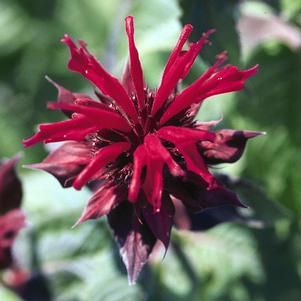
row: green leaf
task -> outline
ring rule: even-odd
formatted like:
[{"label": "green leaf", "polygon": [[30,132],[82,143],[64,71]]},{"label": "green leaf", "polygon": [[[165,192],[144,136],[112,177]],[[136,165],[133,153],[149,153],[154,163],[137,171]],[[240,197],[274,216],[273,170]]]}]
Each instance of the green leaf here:
[{"label": "green leaf", "polygon": [[2,286],[0,286],[0,300],[11,301],[23,301],[18,297],[14,294],[14,293],[7,289]]},{"label": "green leaf", "polygon": [[250,143],[247,149],[244,163],[243,176],[260,184],[271,197],[279,201],[293,212],[295,216],[301,217],[300,195],[296,186],[296,182],[300,177],[298,172],[301,168],[301,163],[299,159],[299,151],[301,144],[300,134],[301,126],[299,114],[301,110],[301,93],[299,80],[301,76],[301,52],[291,50],[282,44],[274,43],[266,43],[255,52],[248,63],[249,66],[259,62],[260,71],[249,83],[249,90],[245,93],[237,93],[236,112],[232,114],[231,123],[234,128],[245,128],[266,131],[267,135]]},{"label": "green leaf", "polygon": [[212,41],[212,45],[209,47],[205,47],[201,55],[208,62],[212,64],[215,60],[215,56],[222,51],[227,50],[229,55],[230,62],[237,65],[240,61],[240,54],[239,37],[235,28],[237,13],[238,15],[237,1],[227,1],[213,0],[209,1],[205,0],[197,1],[199,0],[182,0],[180,3],[183,9],[183,23],[191,23],[194,27],[193,36],[196,40],[201,37],[202,33],[206,32],[209,29],[214,28],[218,31],[210,37],[210,41]]}]

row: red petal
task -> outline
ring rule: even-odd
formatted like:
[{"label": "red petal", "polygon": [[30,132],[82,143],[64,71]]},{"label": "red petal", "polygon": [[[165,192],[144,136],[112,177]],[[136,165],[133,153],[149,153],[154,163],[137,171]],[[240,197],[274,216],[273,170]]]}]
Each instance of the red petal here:
[{"label": "red petal", "polygon": [[121,154],[122,152],[126,152],[130,147],[130,143],[124,142],[118,142],[105,147],[99,150],[95,156],[80,174],[76,178],[73,184],[73,187],[79,190],[90,180],[92,179],[95,174],[99,173],[99,170],[103,168],[103,167],[117,159]]},{"label": "red petal", "polygon": [[195,44],[189,46],[189,50],[177,59],[166,74],[165,77],[162,77],[161,83],[155,96],[151,114],[155,115],[162,106],[176,86],[182,75],[185,69],[185,67],[192,58],[194,53]]},{"label": "red petal", "polygon": [[29,147],[39,142],[43,142],[47,143],[54,142],[71,140],[78,141],[82,141],[89,133],[97,131],[97,127],[90,123],[86,117],[82,117],[80,118],[58,122],[50,124],[41,124],[39,127],[39,132],[28,138],[23,141],[24,147]]},{"label": "red petal", "polygon": [[210,132],[206,130],[189,128],[172,126],[165,126],[161,128],[160,128],[158,132],[159,136],[173,143],[175,143],[180,140],[192,140],[195,142],[203,140],[214,141],[215,137],[215,133]]},{"label": "red petal", "polygon": [[103,104],[99,104],[93,107],[91,106],[71,104],[53,103],[49,103],[48,107],[52,109],[62,109],[69,110],[85,115],[92,123],[101,128],[105,128],[114,129],[122,131],[129,132],[131,128],[125,119],[116,112],[108,108],[102,109]]},{"label": "red petal", "polygon": [[197,146],[197,142],[201,140],[206,140],[213,141],[215,135],[212,133],[206,131],[189,129],[185,128],[169,126],[161,128],[158,132],[159,137],[168,141],[172,142],[183,156],[186,163],[187,170],[191,171],[201,176],[208,184],[208,188],[211,189],[216,186],[216,182],[214,177],[210,173],[205,163],[198,150]]},{"label": "red petal", "polygon": [[186,24],[183,29],[181,34],[175,47],[171,53],[165,67],[163,74],[163,78],[165,77],[170,68],[176,60],[180,55],[181,52],[184,45],[188,39],[189,36],[193,29],[193,26],[190,24]]},{"label": "red petal", "polygon": [[126,31],[128,38],[129,47],[130,59],[130,72],[132,80],[134,84],[138,101],[139,108],[141,111],[144,107],[144,87],[143,74],[138,52],[135,45],[134,36],[134,30],[133,17],[129,16],[125,18],[126,24]]},{"label": "red petal", "polygon": [[[152,110],[153,116],[161,107],[175,87],[179,80],[185,78],[195,60],[199,52],[205,43],[207,43],[207,37],[214,31],[208,31],[208,33],[204,34],[202,38],[195,44],[191,43],[188,51],[181,55],[178,48],[176,52],[178,57],[173,57],[171,61],[172,63],[168,62],[169,66],[168,65],[167,71],[164,72],[161,83],[156,94]],[[183,40],[180,39],[179,41],[182,48],[185,41],[182,45]]]},{"label": "red petal", "polygon": [[138,146],[134,153],[133,158],[134,165],[133,166],[133,172],[131,181],[129,187],[128,198],[130,202],[135,202],[137,199],[140,191],[141,185],[141,178],[142,170],[145,164],[146,160],[146,155],[144,145],[139,145],[141,146]]},{"label": "red petal", "polygon": [[130,66],[130,62],[126,62],[124,70],[122,74],[122,78],[121,82],[126,91],[127,91],[128,95],[131,95],[136,93],[136,89],[133,82],[131,75]]},{"label": "red petal", "polygon": [[204,44],[208,43],[207,38],[216,31],[214,30],[216,29],[212,29],[210,30],[209,30],[205,33],[203,33],[202,38],[196,43],[196,47],[194,49],[192,57],[185,67],[184,71],[181,77],[183,79],[186,77],[192,66],[197,56],[202,48]]},{"label": "red petal", "polygon": [[255,66],[247,70],[240,70],[234,66],[227,66],[217,71],[217,68],[226,60],[226,54],[223,53],[218,56],[216,63],[211,67],[197,80],[191,85],[181,92],[170,105],[164,113],[160,120],[160,125],[165,124],[168,120],[194,103],[201,103],[204,99],[214,95],[230,92],[238,91],[244,88],[244,81],[256,73],[258,69],[258,65]]},{"label": "red petal", "polygon": [[183,172],[178,164],[173,159],[168,151],[161,143],[159,138],[153,134],[148,134],[144,140],[144,144],[138,147],[134,154],[134,169],[129,191],[129,200],[133,202],[137,199],[140,189],[141,176],[143,167],[146,166],[146,174],[143,185],[143,189],[147,199],[153,207],[155,211],[159,211],[161,206],[161,202],[163,182],[162,173],[163,175],[163,168],[166,163],[171,173],[176,176],[183,175]]},{"label": "red petal", "polygon": [[104,69],[96,59],[96,58],[89,53],[86,48],[83,42],[79,42],[81,47],[79,49],[69,36],[65,35],[61,41],[69,47],[71,55],[71,58],[69,62],[68,67],[72,70],[80,73],[86,78],[93,82],[104,94],[109,96],[113,98],[116,102],[129,117],[132,118],[135,123],[138,123],[138,118],[136,110],[134,105],[121,84],[117,79],[104,70]]}]

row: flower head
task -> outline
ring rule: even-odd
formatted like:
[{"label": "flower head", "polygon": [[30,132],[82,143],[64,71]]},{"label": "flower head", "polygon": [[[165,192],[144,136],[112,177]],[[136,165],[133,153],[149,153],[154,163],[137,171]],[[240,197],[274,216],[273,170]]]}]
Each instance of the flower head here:
[{"label": "flower head", "polygon": [[44,170],[54,175],[64,187],[72,186],[76,189],[80,189],[92,180],[101,180],[101,185],[95,192],[77,223],[107,215],[109,223],[112,228],[128,271],[130,281],[135,281],[143,265],[146,261],[156,241],[160,240],[168,248],[174,213],[174,200],[180,200],[187,207],[196,211],[225,204],[242,205],[235,194],[222,186],[215,178],[208,167],[219,163],[233,162],[239,159],[243,151],[247,140],[260,134],[260,132],[226,130],[214,131],[210,129],[219,122],[197,122],[194,118],[203,101],[211,96],[243,89],[245,80],[257,72],[258,66],[243,71],[232,65],[223,65],[227,58],[226,52],[219,54],[215,63],[193,83],[181,92],[177,92],[177,84],[186,77],[199,52],[207,42],[213,30],[208,31],[197,42],[189,44],[186,51],[184,47],[192,30],[192,25],[185,25],[180,37],[165,66],[160,84],[157,90],[149,90],[145,84],[138,52],[135,45],[134,34],[133,17],[127,17],[125,24],[129,48],[129,60],[121,81],[109,74],[89,51],[83,41],[78,41],[78,45],[66,34],[61,41],[69,47],[71,57],[68,64],[69,69],[79,73],[91,82],[97,90],[95,99],[82,94],[73,93],[53,82],[58,90],[58,101],[47,106],[51,109],[61,109],[70,119],[50,124],[40,124],[38,133],[24,141],[26,148],[38,142],[48,143],[62,141],[66,141],[62,146],[48,156],[42,163],[30,165],[30,167]]},{"label": "flower head", "polygon": [[12,254],[12,246],[17,235],[20,230],[24,227],[25,219],[23,212],[19,209],[21,204],[22,190],[21,183],[16,174],[15,170],[15,166],[19,159],[19,157],[17,156],[6,161],[0,162],[0,269],[9,268],[13,261]]}]

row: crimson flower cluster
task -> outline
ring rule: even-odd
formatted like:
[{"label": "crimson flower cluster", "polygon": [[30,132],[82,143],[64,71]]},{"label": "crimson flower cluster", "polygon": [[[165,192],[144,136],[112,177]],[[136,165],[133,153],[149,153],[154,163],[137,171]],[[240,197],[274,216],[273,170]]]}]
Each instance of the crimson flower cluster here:
[{"label": "crimson flower cluster", "polygon": [[193,83],[182,91],[178,93],[178,83],[185,78],[203,46],[208,43],[208,38],[214,30],[207,31],[197,42],[189,44],[185,51],[185,45],[193,28],[190,24],[185,25],[177,43],[170,55],[164,69],[160,85],[157,90],[150,90],[145,83],[138,52],[135,46],[133,17],[129,16],[125,21],[125,26],[129,48],[129,59],[121,81],[108,73],[87,48],[85,42],[81,41],[76,44],[67,34],[60,40],[69,47],[71,57],[68,64],[69,69],[80,74],[91,82],[97,90],[95,99],[85,95],[71,92],[50,80],[58,90],[58,101],[47,104],[49,108],[62,110],[67,116],[68,120],[47,124],[39,124],[39,132],[24,141],[24,146],[28,147],[40,142],[48,143],[66,141],[63,145],[53,152],[41,163],[29,165],[29,167],[44,170],[55,176],[65,188],[71,186],[78,190],[91,181],[97,180],[101,183],[89,201],[77,224],[106,215],[120,249],[121,255],[127,268],[130,282],[134,282],[152,250],[156,241],[161,241],[167,250],[175,213],[175,202],[181,201],[186,208],[195,211],[227,204],[243,206],[235,194],[221,185],[207,167],[222,163],[231,163],[239,159],[243,151],[247,140],[261,133],[250,131],[238,131],[227,129],[215,131],[211,130],[219,121],[205,122],[195,121],[195,117],[203,101],[211,96],[242,90],[246,80],[257,72],[258,65],[246,70],[239,70],[236,66],[224,64],[227,59],[226,52],[219,54],[215,63]]}]

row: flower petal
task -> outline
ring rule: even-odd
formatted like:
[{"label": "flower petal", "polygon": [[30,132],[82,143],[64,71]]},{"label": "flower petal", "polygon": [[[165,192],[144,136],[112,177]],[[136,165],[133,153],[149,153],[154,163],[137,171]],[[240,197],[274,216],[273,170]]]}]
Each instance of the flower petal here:
[{"label": "flower petal", "polygon": [[140,61],[138,52],[135,45],[134,36],[134,24],[132,15],[125,18],[126,26],[126,31],[128,38],[129,49],[130,57],[130,72],[132,80],[134,84],[135,89],[138,101],[138,105],[140,110],[144,108],[145,103],[144,102],[144,86],[143,73]]},{"label": "flower petal", "polygon": [[144,166],[146,162],[146,153],[144,145],[139,145],[141,146],[138,146],[134,153],[133,158],[134,163],[133,164],[133,172],[131,181],[129,186],[128,197],[129,201],[134,203],[137,199],[140,191],[141,185],[141,181],[142,171]]},{"label": "flower petal", "polygon": [[171,53],[166,64],[165,68],[163,72],[163,77],[165,77],[170,68],[179,56],[182,51],[183,47],[187,40],[193,29],[193,26],[190,24],[186,24],[183,29],[182,31],[175,47]]},{"label": "flower petal", "polygon": [[[177,49],[178,44],[176,47],[176,52],[172,53],[172,58],[168,62],[168,68],[164,71],[161,82],[155,97],[152,109],[152,115],[155,115],[167,99],[170,94],[176,86],[179,80],[185,78],[195,60],[203,45],[207,43],[207,37],[214,31],[207,31],[197,43],[190,43],[188,51],[183,52],[179,52],[181,48]],[[185,41],[180,38],[179,42],[179,46],[183,47]],[[188,35],[185,35],[185,38],[188,38]],[[175,57],[175,53],[178,55]]]},{"label": "flower petal", "polygon": [[146,224],[139,221],[134,210],[134,206],[127,202],[122,202],[121,204],[112,210],[108,217],[109,224],[113,231],[114,236],[120,251],[120,254],[127,269],[129,283],[133,285],[136,281],[153,248],[156,240],[154,236]]},{"label": "flower petal", "polygon": [[131,147],[130,143],[126,142],[118,142],[102,148],[97,152],[95,156],[76,178],[73,184],[73,188],[80,190],[88,181],[92,179],[95,174],[99,173],[99,170],[103,168],[103,167],[117,159],[122,153],[127,151]]},{"label": "flower petal", "polygon": [[53,175],[60,183],[63,187],[67,187],[71,186],[74,179],[83,169],[91,160],[91,151],[89,147],[83,143],[73,142],[66,142],[61,146],[49,155],[42,163],[33,164],[25,165],[29,168],[43,170]]},{"label": "flower petal", "polygon": [[187,170],[191,171],[200,176],[208,183],[208,189],[213,189],[216,185],[216,181],[212,174],[209,171],[202,157],[199,152],[197,145],[197,142],[201,140],[213,140],[216,135],[207,131],[168,126],[165,127],[161,128],[158,132],[159,137],[173,143],[184,158],[186,165]]},{"label": "flower petal", "polygon": [[218,56],[215,64],[211,67],[196,81],[181,92],[170,105],[164,113],[160,120],[160,125],[165,124],[168,120],[194,103],[200,104],[203,100],[211,96],[231,92],[238,91],[244,88],[244,81],[254,74],[258,71],[258,65],[255,66],[247,70],[240,70],[236,67],[231,65],[218,69],[218,68],[227,58],[226,53],[223,53]]},{"label": "flower petal", "polygon": [[48,107],[52,109],[59,109],[79,113],[77,114],[72,113],[72,119],[50,124],[41,124],[39,127],[39,132],[23,141],[23,145],[27,147],[31,146],[39,142],[43,141],[46,143],[71,140],[80,141],[84,139],[89,134],[101,129],[113,129],[125,132],[131,131],[131,128],[125,119],[116,112],[100,103],[85,99],[77,99],[76,102],[83,103],[84,101],[84,105],[61,103],[49,103]]},{"label": "flower petal", "polygon": [[115,111],[111,109],[100,103],[95,106],[87,105],[68,104],[56,103],[49,103],[48,106],[51,109],[61,109],[73,111],[84,115],[96,125],[102,128],[110,128],[122,131],[129,132],[131,128],[129,126],[125,119],[121,116]]},{"label": "flower petal", "polygon": [[22,195],[22,186],[15,169],[18,162],[20,158],[20,154],[6,161],[0,163],[0,215],[4,214],[8,212],[13,209],[20,207],[21,203]]},{"label": "flower petal", "polygon": [[116,78],[111,75],[106,71],[104,69],[96,59],[96,58],[89,53],[85,46],[84,42],[80,41],[80,48],[78,48],[69,36],[65,35],[61,41],[69,47],[71,55],[71,58],[68,65],[69,69],[80,73],[86,78],[93,82],[104,94],[109,96],[113,98],[116,102],[122,109],[134,122],[134,123],[138,123],[138,118],[136,110],[134,105],[121,84]]},{"label": "flower petal", "polygon": [[239,131],[233,130],[225,129],[216,132],[216,139],[212,142],[208,141],[204,141],[199,144],[203,150],[203,155],[205,159],[208,164],[229,163],[233,163],[239,159],[243,153],[247,140],[258,136],[264,134],[263,132],[243,131]]},{"label": "flower petal", "polygon": [[153,207],[155,211],[159,211],[161,206],[161,202],[163,182],[163,169],[165,164],[167,165],[171,173],[175,176],[183,175],[183,172],[179,165],[175,162],[166,148],[161,143],[159,138],[154,134],[148,134],[144,139],[144,144],[138,147],[134,154],[134,169],[132,179],[129,190],[129,200],[133,202],[137,199],[140,189],[140,181],[143,167],[146,166],[146,173],[143,185],[143,189],[147,199]]}]

